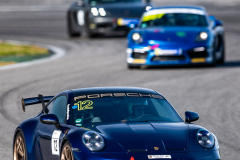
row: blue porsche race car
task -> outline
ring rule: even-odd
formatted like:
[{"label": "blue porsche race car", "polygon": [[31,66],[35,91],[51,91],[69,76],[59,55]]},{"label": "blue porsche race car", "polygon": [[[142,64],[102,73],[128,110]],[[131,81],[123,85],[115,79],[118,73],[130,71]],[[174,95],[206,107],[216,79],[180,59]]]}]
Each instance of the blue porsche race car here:
[{"label": "blue porsche race car", "polygon": [[[127,62],[129,68],[138,67],[141,65],[149,66],[160,65],[178,65],[201,64],[205,64],[213,66],[217,63],[224,63],[225,52],[224,51],[224,29],[220,20],[216,20],[214,16],[208,16],[206,11],[203,7],[197,6],[166,6],[162,7],[154,8],[149,11],[144,13],[138,26],[128,34]],[[132,25],[133,29],[135,27],[133,23]]]},{"label": "blue porsche race car", "polygon": [[22,99],[22,108],[25,112],[25,106],[40,103],[42,104],[42,110],[38,115],[22,122],[16,129],[13,141],[13,159],[16,160],[139,160],[160,159],[183,160],[220,160],[219,147],[218,141],[216,137],[213,133],[202,127],[191,123],[199,119],[199,114],[189,111],[185,112],[185,122],[182,119],[171,105],[161,94],[153,90],[141,88],[125,87],[100,87],[98,88],[87,88],[68,90],[61,93],[55,96],[49,96],[45,97],[41,95],[37,97],[33,98]]}]

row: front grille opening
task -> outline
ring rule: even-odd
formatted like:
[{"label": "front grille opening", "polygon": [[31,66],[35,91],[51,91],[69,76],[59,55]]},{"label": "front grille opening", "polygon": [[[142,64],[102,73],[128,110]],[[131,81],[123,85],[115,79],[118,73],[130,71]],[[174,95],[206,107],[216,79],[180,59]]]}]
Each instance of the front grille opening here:
[{"label": "front grille opening", "polygon": [[137,52],[133,52],[132,57],[138,59],[146,59],[148,55],[148,52],[141,53]]},{"label": "front grille opening", "polygon": [[108,28],[112,27],[112,23],[104,23],[100,24],[97,24],[97,28]]},{"label": "front grille opening", "polygon": [[153,61],[165,61],[170,60],[168,61],[175,60],[185,60],[186,59],[184,55],[179,55],[181,56],[155,56],[150,60]]},{"label": "front grille opening", "polygon": [[204,58],[208,57],[208,54],[206,50],[202,51],[196,52],[194,50],[190,50],[186,53],[188,54],[190,58]]}]

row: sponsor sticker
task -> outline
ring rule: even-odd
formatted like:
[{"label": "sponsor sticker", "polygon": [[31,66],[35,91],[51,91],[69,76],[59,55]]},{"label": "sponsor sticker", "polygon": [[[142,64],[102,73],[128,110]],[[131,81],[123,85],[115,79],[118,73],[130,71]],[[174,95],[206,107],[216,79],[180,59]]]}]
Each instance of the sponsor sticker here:
[{"label": "sponsor sticker", "polygon": [[171,155],[148,155],[148,159],[171,159]]},{"label": "sponsor sticker", "polygon": [[72,109],[77,109],[78,107],[79,106],[76,105],[72,106]]},{"label": "sponsor sticker", "polygon": [[74,121],[77,123],[81,123],[82,121],[82,119],[78,119]]},{"label": "sponsor sticker", "polygon": [[138,19],[126,18],[119,18],[117,21],[118,26],[126,26],[131,23],[138,24],[139,20]]},{"label": "sponsor sticker", "polygon": [[133,63],[141,64],[145,64],[146,63],[146,59],[134,59]]},{"label": "sponsor sticker", "polygon": [[69,120],[69,111],[70,113],[69,105],[71,104],[68,104],[67,107],[67,119],[65,120]]},{"label": "sponsor sticker", "polygon": [[171,49],[165,50],[158,48],[157,47],[154,51],[155,55],[159,56],[160,55],[181,55],[182,53],[181,49]]},{"label": "sponsor sticker", "polygon": [[54,155],[60,155],[59,146],[59,140],[61,132],[62,131],[56,130],[55,130],[52,135],[51,143],[52,153]]},{"label": "sponsor sticker", "polygon": [[184,32],[178,31],[180,32],[176,32],[176,35],[179,37],[186,37],[186,33]]},{"label": "sponsor sticker", "polygon": [[194,63],[201,63],[206,62],[206,59],[204,58],[195,58],[191,59],[191,62]]}]

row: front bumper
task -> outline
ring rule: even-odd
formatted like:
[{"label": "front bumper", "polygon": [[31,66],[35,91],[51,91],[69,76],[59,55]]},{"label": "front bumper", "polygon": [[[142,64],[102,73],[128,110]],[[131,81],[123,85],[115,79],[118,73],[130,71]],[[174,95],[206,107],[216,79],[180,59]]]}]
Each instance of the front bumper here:
[{"label": "front bumper", "polygon": [[[118,33],[116,32],[122,33],[126,33],[132,28],[128,27],[128,23],[129,23],[132,21],[130,20],[137,21],[139,20],[136,18],[125,18],[107,17],[89,17],[89,21],[88,32],[95,33]],[[125,21],[127,23],[124,23]],[[122,21],[123,23],[121,23]]]},{"label": "front bumper", "polygon": [[162,158],[160,159],[179,160],[220,160],[220,155],[218,150],[214,151],[196,152],[192,152],[182,153],[172,152],[160,154],[154,154],[148,153],[150,154],[142,153],[104,153],[96,152],[90,153],[74,152],[74,154],[75,160],[118,160],[130,160],[131,157],[134,157],[134,160],[149,160],[148,156],[151,155],[169,155],[172,157],[170,158]]},{"label": "front bumper", "polygon": [[[214,63],[213,53],[213,49],[211,47],[203,46],[199,46],[184,48],[174,48],[172,47],[168,48],[164,48],[165,51],[172,50],[181,50],[181,53],[177,54],[178,55],[162,54],[157,54],[156,51],[145,46],[146,47],[140,46],[142,47],[136,46],[138,47],[132,47],[127,49],[127,63],[130,65],[134,66],[145,65],[149,66],[174,65],[193,65],[206,64],[210,64]],[[204,48],[204,51],[198,51],[196,52],[193,50],[197,48]]]}]

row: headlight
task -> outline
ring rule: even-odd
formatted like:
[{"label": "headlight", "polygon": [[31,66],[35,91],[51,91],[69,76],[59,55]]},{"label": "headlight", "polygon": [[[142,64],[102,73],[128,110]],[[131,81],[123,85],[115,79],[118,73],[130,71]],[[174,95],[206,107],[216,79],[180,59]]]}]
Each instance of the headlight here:
[{"label": "headlight", "polygon": [[132,39],[136,42],[142,42],[142,38],[140,34],[139,33],[135,33],[132,35]]},{"label": "headlight", "polygon": [[100,14],[102,16],[106,16],[106,10],[105,12],[104,8],[100,8],[98,9],[94,7],[92,9],[91,7],[91,12],[94,16],[98,16]]},{"label": "headlight", "polygon": [[82,139],[82,140],[84,144],[89,150],[94,151],[98,151],[102,150],[105,146],[105,144],[104,140],[101,135],[100,136],[97,132],[91,131],[87,131],[87,132],[83,134]]},{"label": "headlight", "polygon": [[206,32],[202,32],[200,33],[200,37],[202,40],[206,40],[208,38],[208,34]]},{"label": "headlight", "polygon": [[200,32],[202,33],[198,34],[197,38],[196,36],[196,41],[199,42],[206,41],[207,40],[209,35],[208,34],[207,32]]},{"label": "headlight", "polygon": [[97,8],[93,7],[95,8],[91,8],[91,12],[94,16],[98,16],[99,13],[98,12]]},{"label": "headlight", "polygon": [[197,133],[197,140],[200,145],[204,148],[209,149],[213,147],[215,143],[215,141],[213,135],[208,131],[204,129],[200,129]]},{"label": "headlight", "polygon": [[99,12],[101,16],[106,16],[106,10],[105,12],[104,8],[99,8]]}]

